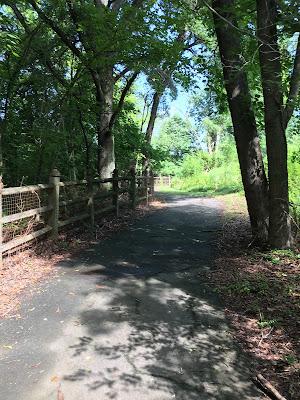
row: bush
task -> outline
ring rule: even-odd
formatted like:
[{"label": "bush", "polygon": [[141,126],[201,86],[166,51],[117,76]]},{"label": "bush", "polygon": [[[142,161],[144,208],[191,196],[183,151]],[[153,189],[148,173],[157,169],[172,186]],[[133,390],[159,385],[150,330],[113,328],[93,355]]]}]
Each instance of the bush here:
[{"label": "bush", "polygon": [[242,190],[242,184],[240,174],[239,165],[237,160],[235,146],[232,138],[229,138],[220,144],[217,151],[210,154],[201,150],[186,156],[182,163],[176,178],[173,179],[173,184],[174,188],[193,192],[197,191],[202,192],[212,191],[217,192],[234,192]]},{"label": "bush", "polygon": [[289,144],[289,155],[288,159],[289,181],[289,185],[291,208],[291,213],[295,223],[299,229],[300,221],[300,183],[299,185],[300,179],[300,138],[296,136]]}]

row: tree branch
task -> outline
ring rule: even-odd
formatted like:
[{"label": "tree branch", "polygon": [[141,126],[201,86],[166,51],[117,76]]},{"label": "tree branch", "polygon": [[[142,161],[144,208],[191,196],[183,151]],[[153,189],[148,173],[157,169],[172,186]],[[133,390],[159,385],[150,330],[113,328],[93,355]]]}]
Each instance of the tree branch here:
[{"label": "tree branch", "polygon": [[122,109],[127,94],[138,75],[139,73],[140,72],[136,72],[134,73],[133,73],[129,80],[127,82],[123,90],[122,91],[118,104],[113,114],[109,123],[109,129],[112,129],[117,117]]},{"label": "tree branch", "polygon": [[111,3],[111,8],[113,11],[117,11],[120,10],[120,9],[122,6],[124,2],[124,0],[112,0]]},{"label": "tree branch", "polygon": [[[200,0],[204,5],[206,7],[214,14],[220,19],[227,23],[229,26],[236,30],[240,32],[241,34],[246,35],[252,38],[254,38],[254,35],[253,35],[248,31],[244,29],[239,28],[228,19],[222,15],[205,0]],[[258,35],[256,35],[256,40],[262,44],[267,45],[271,51],[276,51],[270,44],[258,37]]]},{"label": "tree branch", "polygon": [[[40,57],[42,55],[42,57],[43,58],[39,57],[40,59],[50,72],[53,76],[63,87],[67,88],[68,86],[67,82],[64,79],[59,72],[53,65],[46,52],[41,49],[36,49],[33,47],[33,51],[37,53]],[[15,4],[10,4],[9,6],[11,7],[17,19],[21,24],[23,27],[25,31],[29,36],[33,35],[36,30],[36,29],[32,30],[21,12]],[[73,86],[72,81],[70,85],[71,86]]]},{"label": "tree branch", "polygon": [[77,12],[75,8],[74,9],[74,4],[73,0],[66,0],[67,5],[71,19],[75,27],[77,34],[82,45],[84,49],[87,53],[94,52],[95,50],[96,49],[92,49],[91,45],[90,44],[89,45],[87,40],[85,40],[84,34],[79,28],[79,17]]},{"label": "tree branch", "polygon": [[43,22],[47,24],[60,38],[65,45],[82,61],[82,54],[79,49],[78,49],[63,31],[56,25],[54,21],[47,16],[37,5],[35,0],[28,0],[29,3],[37,13]]},{"label": "tree branch", "polygon": [[19,21],[20,23],[23,27],[26,33],[30,34],[31,32],[27,23],[24,16],[22,14],[18,8],[15,4],[9,4],[9,6],[13,11],[16,17]]},{"label": "tree branch", "polygon": [[114,82],[116,82],[123,77],[126,73],[130,71],[130,68],[127,67],[125,68],[117,74],[114,78]]}]

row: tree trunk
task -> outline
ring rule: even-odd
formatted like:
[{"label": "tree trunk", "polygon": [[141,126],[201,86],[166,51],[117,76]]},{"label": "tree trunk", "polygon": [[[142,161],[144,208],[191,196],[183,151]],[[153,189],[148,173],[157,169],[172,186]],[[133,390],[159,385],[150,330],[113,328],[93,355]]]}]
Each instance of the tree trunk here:
[{"label": "tree trunk", "polygon": [[107,133],[106,133],[102,141],[101,142],[101,149],[99,163],[99,175],[101,179],[111,178],[113,172],[115,168],[115,152],[114,139],[113,135],[109,132]]},{"label": "tree trunk", "polygon": [[112,67],[106,70],[102,70],[99,74],[99,83],[101,90],[97,92],[97,126],[98,148],[98,172],[101,179],[111,178],[115,167],[115,158],[114,139],[110,124],[113,113],[113,98],[114,84]]},{"label": "tree trunk", "polygon": [[216,151],[218,139],[218,134],[215,132],[211,132],[207,131],[206,134],[206,139],[207,149],[209,154],[213,154]]},{"label": "tree trunk", "polygon": [[153,98],[150,116],[149,122],[146,131],[145,138],[148,144],[149,143],[150,144],[152,137],[154,127],[160,101],[161,97],[161,93],[157,92],[155,92],[153,96]]},{"label": "tree trunk", "polygon": [[288,177],[287,162],[287,147],[285,131],[285,124],[283,116],[283,104],[282,75],[276,23],[277,17],[276,2],[273,0],[257,0],[257,35],[260,40],[259,47],[259,52],[260,66],[264,100],[264,116],[267,148],[270,204],[269,240],[271,245],[278,248],[286,248],[291,246],[292,241],[289,211]]},{"label": "tree trunk", "polygon": [[266,241],[268,237],[268,186],[261,153],[260,143],[257,131],[255,117],[251,102],[251,98],[248,86],[247,77],[243,69],[242,53],[240,40],[238,31],[226,21],[230,21],[231,24],[236,25],[234,13],[234,0],[214,0],[213,6],[217,13],[227,19],[225,21],[218,16],[214,14],[214,21],[219,47],[228,102],[232,120],[241,173],[248,209],[252,230],[254,237],[257,241]]},{"label": "tree trunk", "polygon": [[[153,133],[155,123],[157,115],[159,105],[162,94],[160,92],[156,91],[153,96],[152,105],[150,114],[150,118],[148,123],[145,135],[145,140],[147,145],[150,145]],[[144,155],[143,164],[143,171],[144,171],[149,167],[150,159],[148,151],[148,149],[147,148]]]}]

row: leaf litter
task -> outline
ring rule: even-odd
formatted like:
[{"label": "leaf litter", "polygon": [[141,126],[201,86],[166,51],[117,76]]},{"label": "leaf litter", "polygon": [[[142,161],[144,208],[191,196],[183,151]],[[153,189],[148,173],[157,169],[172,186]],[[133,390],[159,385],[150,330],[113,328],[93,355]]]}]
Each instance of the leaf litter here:
[{"label": "leaf litter", "polygon": [[[158,199],[153,199],[149,206],[139,205],[135,211],[127,210],[118,218],[112,215],[96,220],[95,228],[92,232],[87,225],[74,226],[61,232],[57,240],[55,241],[48,239],[34,243],[27,249],[8,256],[0,267],[0,319],[7,318],[21,318],[19,312],[23,294],[30,295],[41,292],[40,283],[48,279],[52,279],[58,276],[57,264],[64,259],[69,259],[84,249],[88,248],[98,242],[110,238],[113,233],[126,228],[136,220],[141,218],[148,213],[164,207],[164,203]],[[77,295],[70,291],[69,295]]]},{"label": "leaf litter", "polygon": [[236,195],[226,195],[221,198],[224,202],[224,225],[218,241],[219,251],[214,270],[208,273],[208,279],[217,292],[221,293],[225,308],[226,315],[234,329],[234,335],[246,352],[252,356],[253,366],[253,374],[261,373],[284,395],[291,400],[299,400],[300,386],[300,342],[299,338],[300,322],[300,272],[299,243],[294,251],[272,251],[268,249],[261,250],[251,246],[251,233],[244,199]]}]

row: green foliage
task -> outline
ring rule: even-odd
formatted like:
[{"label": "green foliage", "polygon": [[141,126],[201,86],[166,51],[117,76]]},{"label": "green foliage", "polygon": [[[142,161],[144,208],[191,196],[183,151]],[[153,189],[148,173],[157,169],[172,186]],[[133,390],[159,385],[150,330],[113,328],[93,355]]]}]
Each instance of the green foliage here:
[{"label": "green foliage", "polygon": [[236,151],[233,139],[231,136],[227,137],[220,143],[215,152],[209,154],[208,152],[201,150],[188,155],[184,158],[178,176],[174,181],[174,185],[177,189],[195,192],[205,192],[210,191],[224,193],[234,192],[242,190],[242,185],[240,176],[239,165],[237,160]]},{"label": "green foliage", "polygon": [[298,363],[299,362],[297,356],[294,355],[296,354],[286,354],[283,358],[283,360],[289,364],[289,365],[293,365]]},{"label": "green foliage", "polygon": [[[99,7],[91,0],[79,2],[67,2],[59,0],[36,1],[39,13],[27,2],[21,1],[7,2],[7,6],[0,7],[1,28],[0,37],[1,49],[0,82],[2,139],[4,160],[4,183],[8,185],[46,181],[50,170],[54,166],[60,169],[63,179],[83,178],[90,174],[96,175],[100,144],[97,129],[102,110],[95,86],[95,75],[104,76],[112,80],[113,72],[125,70],[148,72],[158,68],[174,68],[185,44],[176,39],[191,19],[190,15],[180,7],[167,1],[146,0],[139,4],[126,0],[115,11],[113,1]],[[144,142],[140,127],[137,100],[128,98],[124,103],[123,109],[113,127],[115,137],[117,166],[123,172],[133,163],[140,160]],[[127,85],[127,77],[121,77],[115,87],[114,110],[121,96],[122,90]],[[191,75],[188,66],[190,59],[186,58],[181,61],[181,77]],[[153,151],[154,158],[157,152]]]},{"label": "green foliage", "polygon": [[245,279],[239,280],[226,286],[225,290],[233,294],[235,293],[241,295],[248,295],[252,294],[257,295],[266,295],[268,292],[270,288],[268,280],[267,280],[263,277],[258,275],[254,279],[250,280]]},{"label": "green foliage", "polygon": [[137,100],[135,96],[131,94],[128,98],[124,106],[114,127],[115,145],[115,151],[117,163],[117,167],[120,173],[126,174],[135,162],[135,160],[139,160],[141,156],[144,143],[144,137],[140,130],[140,124],[138,112]]},{"label": "green foliage", "polygon": [[[227,130],[217,146],[215,151],[211,153],[203,150],[192,150],[188,153],[182,156],[181,160],[177,160],[175,168],[173,163],[163,163],[162,173],[169,174],[174,174],[173,185],[174,189],[193,192],[228,193],[240,191],[243,189],[242,184],[234,140]],[[291,213],[294,223],[295,229],[299,229],[300,223],[300,141],[298,136],[294,135],[290,137],[288,145],[288,157],[289,185],[291,208]],[[276,263],[276,257],[272,256],[273,262]]]},{"label": "green foliage", "polygon": [[278,325],[278,321],[275,319],[267,319],[262,315],[264,314],[260,314],[260,319],[257,323],[258,327],[261,329],[268,328],[272,328],[277,326]]},{"label": "green foliage", "polygon": [[196,141],[197,135],[190,121],[179,116],[175,115],[166,119],[161,128],[158,136],[154,138],[153,143],[154,148],[158,149],[165,158],[161,160],[160,171],[162,173],[176,175],[179,173],[181,163],[185,156],[191,152],[196,145]]},{"label": "green foliage", "polygon": [[[165,87],[158,71],[172,72],[171,80],[187,89],[192,83],[200,89],[191,96],[191,113],[193,120],[176,115],[166,119],[152,146],[145,144],[140,126],[138,102],[131,92],[113,128],[115,137],[117,165],[120,171],[126,171],[133,162],[140,163],[143,154],[149,154],[157,172],[174,175],[174,188],[198,192],[231,192],[243,190],[225,93],[221,62],[218,55],[212,15],[207,7],[198,4],[197,13],[191,12],[194,2],[146,0],[136,7],[131,0],[125,0],[118,11],[113,10],[111,1],[108,6],[96,7],[94,1],[67,2],[60,0],[37,1],[37,5],[65,33],[65,41],[37,14],[29,3],[21,0],[4,3],[16,5],[25,20],[20,22],[11,7],[3,5],[0,9],[1,25],[0,37],[1,57],[0,73],[1,125],[4,165],[4,183],[10,185],[47,181],[50,168],[59,167],[64,179],[84,178],[89,172],[96,174],[97,158],[97,120],[99,112],[91,70],[100,75],[108,65],[113,70],[143,71],[147,75],[152,87],[158,90]],[[241,30],[243,68],[247,74],[259,131],[263,132],[264,127],[262,91],[260,77],[257,43],[251,1],[237,0],[236,5],[236,18]],[[287,2],[279,1],[279,44],[282,51],[283,86],[285,99],[289,90],[289,82],[295,49],[299,6],[296,1]],[[296,112],[288,127],[289,151],[288,163],[291,209],[295,226],[300,224],[300,165],[299,116]],[[122,89],[127,81],[123,76],[115,86],[114,109],[120,98]],[[184,33],[188,35],[185,43],[177,39]],[[80,56],[70,49],[75,44]],[[69,8],[71,2],[74,7],[73,14]],[[176,94],[175,85],[171,93]],[[297,101],[296,111],[300,108]]]},{"label": "green foliage", "polygon": [[295,136],[290,140],[289,147],[288,163],[289,175],[289,184],[290,194],[291,210],[294,221],[299,230],[300,224],[300,184],[299,186],[300,178],[300,140],[299,136]]}]

